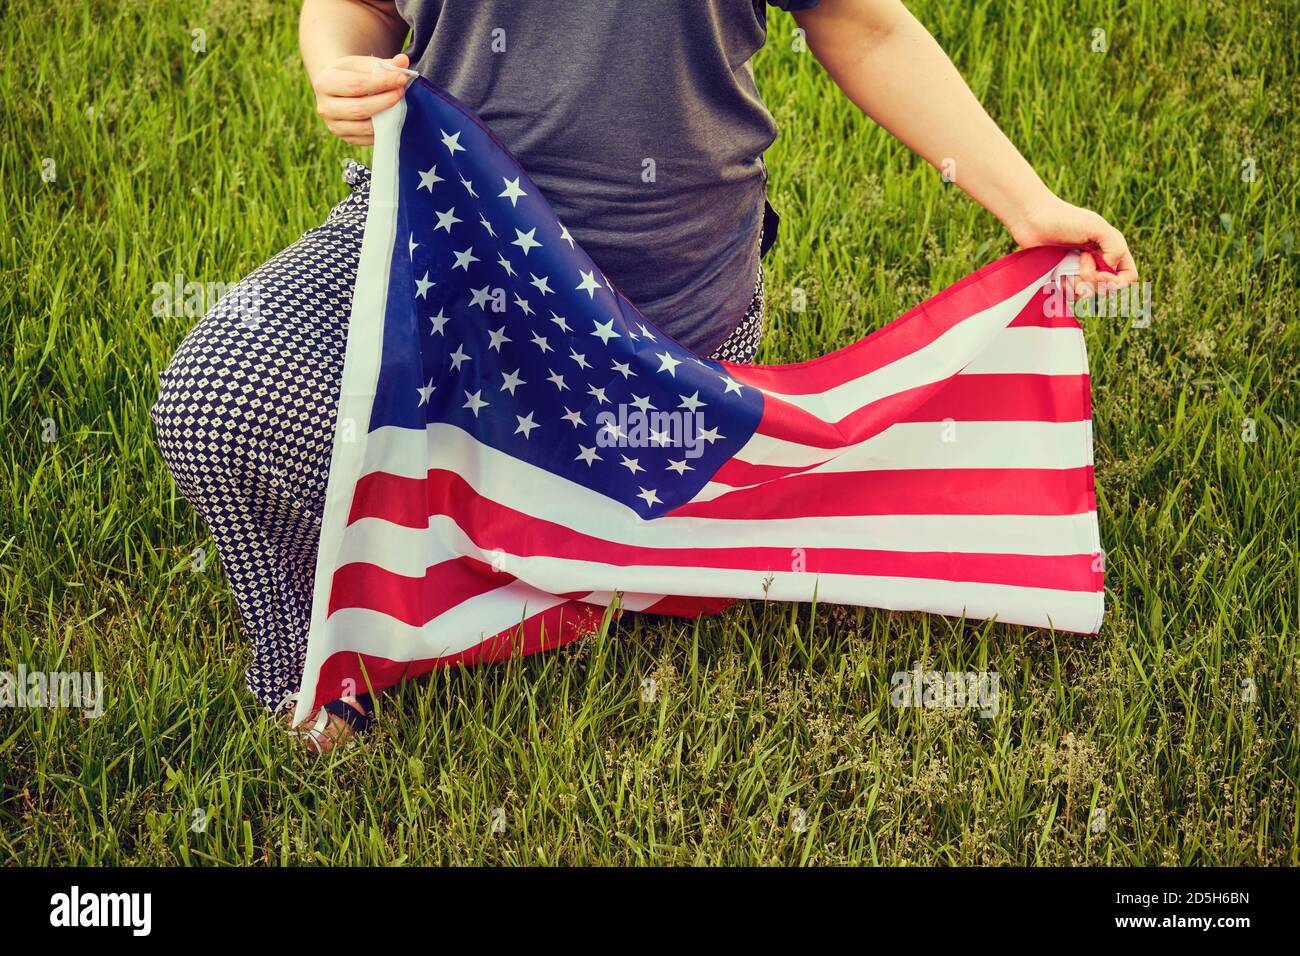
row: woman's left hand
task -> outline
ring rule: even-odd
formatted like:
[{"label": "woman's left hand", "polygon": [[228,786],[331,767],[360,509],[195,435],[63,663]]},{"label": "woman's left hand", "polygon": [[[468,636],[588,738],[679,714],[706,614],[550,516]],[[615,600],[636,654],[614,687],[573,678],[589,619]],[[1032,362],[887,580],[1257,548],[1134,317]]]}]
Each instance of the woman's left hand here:
[{"label": "woman's left hand", "polygon": [[[1030,210],[1016,221],[1007,223],[1007,227],[1018,244],[1023,247],[1046,245],[1072,245],[1096,251],[1083,251],[1080,257],[1080,271],[1073,285],[1078,294],[1085,296],[1095,293],[1099,295],[1133,284],[1139,279],[1136,265],[1123,235],[1096,212],[1073,205],[1054,196]],[[1114,270],[1114,274],[1100,271],[1094,258],[1097,254]]]}]

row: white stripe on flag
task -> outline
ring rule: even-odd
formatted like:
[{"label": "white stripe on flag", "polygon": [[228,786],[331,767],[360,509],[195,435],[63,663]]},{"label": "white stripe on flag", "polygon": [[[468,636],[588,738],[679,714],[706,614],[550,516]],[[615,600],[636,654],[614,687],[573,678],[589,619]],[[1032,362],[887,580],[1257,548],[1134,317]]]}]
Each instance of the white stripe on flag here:
[{"label": "white stripe on flag", "polygon": [[[900,515],[742,520],[666,516],[648,521],[620,502],[478,442],[456,426],[433,423],[424,431],[388,426],[371,433],[367,443],[374,461],[401,463],[404,477],[424,478],[430,466],[456,471],[481,496],[529,515],[596,538],[645,547],[682,547],[697,544],[709,547],[860,547],[884,550],[928,551],[933,550],[1034,554],[1094,553],[1095,512],[1063,516],[975,515]],[[1069,451],[1058,452],[1062,459],[1073,457]],[[1087,541],[1088,547],[1064,547]]]},{"label": "white stripe on flag", "polygon": [[[848,549],[909,552],[994,553],[1029,556],[1044,555],[1095,554],[1095,512],[1068,516],[894,516],[828,520],[815,518],[760,522],[662,518],[646,526],[638,536],[601,534],[599,526],[573,529],[604,541],[650,548],[705,547],[709,548]],[[368,562],[405,577],[421,576],[430,565],[460,554],[491,564],[496,554],[513,555],[509,540],[475,545],[448,516],[435,516],[427,528],[406,528],[378,518],[364,518],[349,526],[338,554],[338,563]]]},{"label": "white stripe on flag", "polygon": [[[645,592],[645,582],[663,583],[662,593],[684,596],[710,596],[722,588],[738,598],[781,601],[807,601],[814,593],[819,602],[864,605],[880,609],[907,611],[924,604],[930,613],[996,620],[1006,623],[1087,633],[1095,632],[1102,617],[1103,594],[966,582],[938,582],[922,579],[786,572],[766,575],[751,571],[711,571],[704,587],[699,572],[688,568],[617,568],[544,558],[524,559],[522,568],[542,590],[561,587],[577,573],[627,574],[628,585]],[[422,627],[409,625],[383,613],[361,608],[341,608],[330,617],[335,627],[348,635],[348,651],[407,661],[449,656],[520,623],[526,612],[522,595],[517,599],[504,595],[494,596],[490,616],[483,614],[485,595],[467,601]],[[547,608],[530,600],[526,608],[528,617]],[[449,633],[450,617],[454,615],[458,632]],[[551,598],[553,607],[565,599]]]},{"label": "white stripe on flag", "polygon": [[[958,323],[926,345],[882,367],[820,393],[789,395],[763,388],[764,394],[779,398],[831,424],[870,403],[915,387],[935,383],[970,368],[972,357],[1005,349],[1009,358],[991,364],[1000,374],[1035,373],[1080,374],[1087,372],[1086,363],[1080,368],[1079,329],[1070,328],[1034,329],[1007,328],[1034,295],[1060,271],[1059,265],[1013,296]],[[1026,331],[1063,334],[1046,337],[1014,335]]]},{"label": "white stripe on flag", "polygon": [[836,450],[806,446],[755,433],[735,457],[748,464],[788,467],[803,467],[825,462],[811,472],[885,470],[928,468],[1073,468],[1090,464],[1091,421],[1053,422],[1024,421],[964,422],[900,422],[865,441]]},{"label": "white stripe on flag", "polygon": [[[362,427],[370,418],[381,359],[383,317],[385,312],[393,249],[396,236],[400,132],[406,116],[405,98],[373,118],[375,141],[369,201],[353,297],[337,415],[337,422],[352,421]],[[296,725],[310,717],[321,666],[345,637],[327,622],[334,569],[338,566],[337,553],[343,542],[351,503],[364,461],[364,443],[348,439],[341,427],[334,435],[313,591],[313,602],[302,682],[292,722]]]},{"label": "white stripe on flag", "polygon": [[[422,626],[408,625],[385,613],[358,607],[339,608],[330,615],[331,626],[339,633],[347,635],[347,651],[405,661],[445,657],[467,650],[487,639],[522,624],[525,619],[567,602],[567,598],[540,591],[521,580],[464,600]],[[375,640],[385,631],[394,636]]]}]

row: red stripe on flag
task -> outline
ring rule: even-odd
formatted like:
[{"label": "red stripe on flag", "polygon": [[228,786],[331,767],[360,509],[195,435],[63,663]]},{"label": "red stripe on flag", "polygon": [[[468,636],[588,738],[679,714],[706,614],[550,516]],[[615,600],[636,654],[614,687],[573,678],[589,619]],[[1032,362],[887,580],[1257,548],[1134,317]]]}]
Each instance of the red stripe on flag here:
[{"label": "red stripe on flag", "polygon": [[833,449],[864,441],[897,422],[988,421],[1022,421],[1065,422],[1090,420],[1090,384],[1088,375],[1049,375],[1018,373],[1014,374],[959,374],[938,382],[892,394],[859,408],[835,423],[828,423],[788,402],[766,395],[762,417],[755,431],[766,436],[805,445]]},{"label": "red stripe on flag", "polygon": [[1041,328],[1081,328],[1080,323],[1065,304],[1064,292],[1058,289],[1057,291],[1042,291],[1031,300],[1013,321],[1009,323],[1008,328],[1036,327]]},{"label": "red stripe on flag", "polygon": [[826,463],[829,459],[804,465],[794,466],[764,464],[760,465],[752,464],[733,457],[722,465],[711,479],[715,483],[737,487],[754,485],[810,470]]},{"label": "red stripe on flag", "polygon": [[742,365],[722,363],[732,376],[743,383],[785,394],[816,394],[884,366],[922,348],[969,317],[994,306],[1029,287],[1063,259],[1066,250],[1055,247],[1039,247],[1014,253],[973,273],[858,342],[817,359],[791,365]]},{"label": "red stripe on flag", "polygon": [[1052,375],[1019,373],[1015,374],[960,374],[948,380],[947,384],[899,420],[907,422],[978,421],[1032,421],[1058,423],[1091,420],[1090,380],[1088,375]]},{"label": "red stripe on flag", "polygon": [[[449,516],[474,543],[482,550],[510,541],[509,554],[522,557],[548,557],[625,567],[648,566],[767,571],[790,571],[791,550],[785,547],[653,548],[604,540],[534,517],[481,496],[461,477],[448,471],[431,471],[426,487],[428,514]],[[1097,590],[1100,579],[1091,571],[1092,555],[1024,555],[1005,553],[905,552],[872,549],[805,548],[802,569],[810,573],[878,575],[1074,590]],[[995,481],[977,481],[991,470],[950,470],[946,472],[879,473],[899,476],[896,481],[873,481],[877,473],[808,476],[808,479],[835,479],[832,483],[855,488],[868,485],[860,497],[877,502],[891,497],[896,501],[919,484],[926,505],[940,496],[967,500],[973,496],[992,509],[982,512],[964,511],[954,507],[939,513],[1077,513],[1077,511],[1019,511],[1027,504],[1069,497],[1075,508],[1086,505],[1083,482],[1090,490],[1091,470],[992,470]],[[427,613],[428,601],[415,593],[455,561],[436,566],[420,578],[405,577],[365,563],[345,566],[349,571],[349,594],[369,603],[359,605],[391,613],[409,624],[420,625],[435,616],[412,617],[414,613]],[[725,503],[724,513],[708,517],[737,517],[761,498],[761,508],[779,510],[788,498],[802,505],[799,516],[810,513],[801,491],[764,496],[761,488],[737,491],[700,506]],[[470,577],[470,588],[486,574],[498,585],[510,579],[477,560],[447,573]],[[851,514],[882,513],[865,510],[860,501],[848,505]],[[805,480],[797,477],[782,482],[787,487]],[[953,480],[943,483],[935,475],[953,475]]]},{"label": "red stripe on flag", "polygon": [[[896,423],[920,423],[1014,421],[1059,423],[1091,420],[1089,376],[962,374],[937,385],[935,393],[896,418],[890,418],[897,405],[911,402],[909,397],[891,396],[846,417],[831,427],[787,403],[767,399],[764,419],[755,430],[764,435],[831,451],[866,440]],[[735,458],[728,460],[711,479],[717,483],[742,487],[810,470],[822,462],[798,466],[757,465]],[[816,437],[823,443],[813,445],[810,432],[821,427]]]},{"label": "red stripe on flag", "polygon": [[[1067,469],[903,469],[873,472],[832,472],[788,476],[776,487],[741,488],[708,501],[690,502],[664,516],[743,520],[907,514],[1070,515],[1096,510],[1092,466]],[[508,540],[512,554],[554,553],[545,538],[541,547],[530,549],[524,537],[534,531],[575,533],[558,524],[528,516],[480,496],[463,479],[446,471],[432,470],[425,481],[377,473],[367,477],[376,488],[382,485],[384,493],[366,495],[364,508],[354,507],[351,522],[370,516],[409,527],[426,528],[429,515],[445,514],[457,518],[464,517],[482,538],[475,537],[481,547],[493,548]],[[473,505],[493,504],[480,515],[467,511],[465,503],[453,500],[451,495],[465,495]],[[421,503],[425,514],[416,522],[409,522],[409,516]]]},{"label": "red stripe on flag", "polygon": [[377,691],[440,668],[484,663],[551,650],[599,629],[604,612],[582,602],[567,602],[531,617],[517,625],[463,651],[445,657],[408,662],[353,652],[338,652],[328,657],[321,667],[312,706],[313,712],[326,702],[338,699],[346,693],[364,693],[369,685]]},{"label": "red stripe on flag", "polygon": [[638,613],[642,613],[691,618],[717,613],[737,602],[731,599],[679,596],[666,596]]},{"label": "red stripe on flag", "polygon": [[668,513],[673,517],[697,517],[739,520],[908,514],[1064,515],[1085,513],[1095,509],[1092,466],[1069,469],[928,469],[867,472],[817,473],[789,476],[776,485],[741,488],[707,501],[690,502]]},{"label": "red stripe on flag", "polygon": [[[1094,570],[1094,555],[1055,555],[977,554],[937,552],[910,552],[801,548],[801,571],[811,574],[837,574],[960,582],[1097,593],[1102,587],[1102,576]],[[792,571],[792,550],[787,548],[755,548],[751,549],[651,549],[636,561],[624,556],[608,563],[620,566],[753,570],[756,574]],[[351,565],[353,580],[366,585],[370,594],[363,607],[393,616],[412,626],[422,626],[435,616],[422,620],[410,617],[410,609],[424,607],[433,577],[406,577],[369,564]],[[724,600],[669,596],[649,607],[648,612],[692,616],[719,610],[730,602]],[[580,554],[601,542],[570,542],[559,557],[593,561],[593,557]]]},{"label": "red stripe on flag", "polygon": [[334,573],[329,610],[330,615],[340,608],[363,608],[379,611],[413,626],[420,626],[464,601],[508,584],[514,580],[513,576],[496,571],[487,563],[468,557],[461,557],[430,566],[418,581],[422,587],[415,589],[406,587],[405,582],[412,580],[371,563],[352,563],[341,566]]},{"label": "red stripe on flag", "polygon": [[348,520],[348,525],[364,517],[382,515],[385,520],[405,527],[423,528],[427,526],[427,502],[424,491],[424,479],[406,477],[379,471],[362,476],[357,483]]}]

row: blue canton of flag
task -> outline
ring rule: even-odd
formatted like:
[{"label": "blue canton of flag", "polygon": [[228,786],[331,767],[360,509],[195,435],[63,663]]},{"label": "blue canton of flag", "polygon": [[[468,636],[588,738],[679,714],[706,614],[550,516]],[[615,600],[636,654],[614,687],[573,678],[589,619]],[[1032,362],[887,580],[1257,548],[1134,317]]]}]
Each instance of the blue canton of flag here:
[{"label": "blue canton of flag", "polygon": [[407,115],[401,133],[397,227],[393,241],[379,380],[370,427],[424,428],[429,422],[455,425],[485,444],[613,498],[643,517],[656,517],[692,499],[718,469],[749,440],[763,412],[760,390],[740,384],[716,362],[702,359],[661,333],[620,293],[579,246],[508,150],[446,95],[418,80],[406,92]]}]

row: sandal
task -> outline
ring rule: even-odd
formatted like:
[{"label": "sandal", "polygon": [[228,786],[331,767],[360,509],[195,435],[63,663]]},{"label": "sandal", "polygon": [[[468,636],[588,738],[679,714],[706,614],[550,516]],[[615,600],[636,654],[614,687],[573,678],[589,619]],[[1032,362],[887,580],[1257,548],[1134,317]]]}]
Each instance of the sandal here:
[{"label": "sandal", "polygon": [[[375,722],[373,703],[370,693],[362,693],[326,703],[317,713],[314,721],[289,728],[289,733],[304,740],[314,748],[316,754],[327,753],[338,747],[348,748],[355,745],[358,736],[371,728]],[[282,710],[286,704],[297,704],[298,692],[286,696],[279,706]],[[292,709],[287,719],[292,720]]]}]

